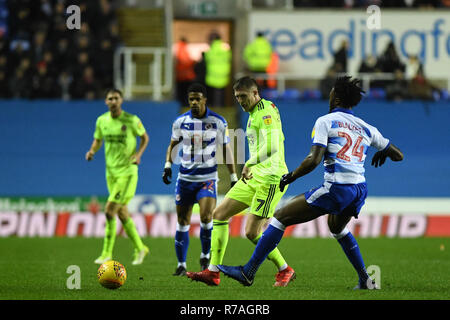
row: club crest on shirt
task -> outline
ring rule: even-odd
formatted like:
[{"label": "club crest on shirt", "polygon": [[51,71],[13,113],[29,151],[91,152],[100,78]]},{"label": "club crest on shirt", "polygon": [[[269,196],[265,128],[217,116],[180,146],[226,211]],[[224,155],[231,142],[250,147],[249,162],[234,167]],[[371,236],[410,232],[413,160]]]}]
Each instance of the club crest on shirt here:
[{"label": "club crest on shirt", "polygon": [[267,115],[263,117],[264,124],[268,125],[272,124],[272,120],[271,115]]},{"label": "club crest on shirt", "polygon": [[208,130],[212,128],[213,127],[211,123],[206,123],[205,125],[205,129]]},{"label": "club crest on shirt", "polygon": [[127,127],[126,125],[123,125],[121,128],[122,131],[126,131]]}]

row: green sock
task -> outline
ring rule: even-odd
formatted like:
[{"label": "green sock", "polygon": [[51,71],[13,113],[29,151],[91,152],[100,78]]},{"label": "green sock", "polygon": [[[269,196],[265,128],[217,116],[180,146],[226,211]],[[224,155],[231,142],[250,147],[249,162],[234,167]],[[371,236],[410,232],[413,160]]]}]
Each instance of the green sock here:
[{"label": "green sock", "polygon": [[[275,249],[271,251],[267,257],[267,259],[271,261],[275,264],[278,269],[287,263],[276,246]],[[262,235],[262,232],[258,237],[252,240],[252,242],[256,245]]]},{"label": "green sock", "polygon": [[135,248],[135,249],[140,251],[144,246],[135,226],[134,222],[132,218],[128,218],[128,220],[124,223],[122,223],[125,231],[127,235],[131,240]]},{"label": "green sock", "polygon": [[222,221],[213,219],[213,228],[211,236],[211,250],[210,248],[211,256],[211,260],[210,264],[215,265],[222,264],[223,259],[226,249],[228,241],[229,235],[229,225],[228,221]]},{"label": "green sock", "polygon": [[114,218],[110,219],[106,218],[105,232],[103,245],[102,256],[111,256],[112,258],[112,253],[114,246],[116,235],[116,219]]}]

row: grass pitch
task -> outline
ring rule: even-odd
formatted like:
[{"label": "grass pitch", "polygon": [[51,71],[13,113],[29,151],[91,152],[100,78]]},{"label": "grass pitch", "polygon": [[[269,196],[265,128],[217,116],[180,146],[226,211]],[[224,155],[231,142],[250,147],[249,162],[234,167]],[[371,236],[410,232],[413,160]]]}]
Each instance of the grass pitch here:
[{"label": "grass pitch", "polygon": [[[131,266],[132,249],[130,240],[120,237],[116,238],[115,259],[125,265],[128,277],[124,286],[116,290],[104,289],[97,281],[96,273],[98,266],[92,262],[101,252],[102,238],[0,238],[0,269],[2,277],[0,300],[183,300],[411,300],[450,299],[450,238],[389,239],[385,238],[370,239],[366,238],[358,240],[366,265],[377,265],[381,272],[381,291],[352,291],[358,277],[335,239],[306,239],[284,238],[278,246],[287,261],[297,272],[297,279],[285,288],[272,288],[276,269],[269,260],[261,266],[252,287],[245,287],[222,275],[220,287],[209,287],[202,283],[192,281],[186,277],[172,277],[176,264],[173,238],[145,238],[144,242],[150,247],[150,254],[141,266]],[[230,238],[223,264],[237,265],[246,263],[253,251],[254,246],[246,239]],[[191,238],[187,262],[189,271],[199,271],[200,242],[198,238]],[[71,265],[79,266],[81,273],[81,289],[68,289],[66,283],[71,274],[66,272]]]}]

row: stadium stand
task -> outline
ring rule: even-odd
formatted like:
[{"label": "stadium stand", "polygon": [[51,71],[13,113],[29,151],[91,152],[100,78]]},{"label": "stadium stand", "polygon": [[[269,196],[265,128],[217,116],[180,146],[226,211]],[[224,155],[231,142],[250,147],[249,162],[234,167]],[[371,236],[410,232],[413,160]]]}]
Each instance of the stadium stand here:
[{"label": "stadium stand", "polygon": [[118,27],[115,14],[111,2],[107,0],[93,1],[77,0],[69,3],[79,5],[81,14],[81,30],[68,30],[66,26],[66,1],[45,0],[39,1],[19,0],[17,1],[1,1],[0,6],[1,17],[9,16],[7,25],[0,17],[0,80],[1,85],[0,98],[45,99],[97,99],[102,95],[105,88],[112,86],[113,60],[113,53],[120,41],[118,35]]}]

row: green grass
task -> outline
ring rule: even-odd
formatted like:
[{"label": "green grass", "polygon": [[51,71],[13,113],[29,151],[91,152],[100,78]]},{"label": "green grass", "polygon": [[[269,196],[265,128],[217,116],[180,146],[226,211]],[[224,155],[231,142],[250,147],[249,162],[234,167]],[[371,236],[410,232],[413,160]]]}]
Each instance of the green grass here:
[{"label": "green grass", "polygon": [[[150,248],[150,254],[141,266],[131,266],[131,242],[125,238],[116,238],[115,259],[124,264],[127,270],[128,278],[124,286],[117,290],[108,290],[100,286],[96,277],[97,266],[93,262],[100,252],[103,239],[93,238],[0,238],[0,273],[2,277],[0,300],[51,300],[55,299],[70,300],[113,299],[128,300],[278,300],[351,300],[450,299],[450,238],[386,239],[358,239],[366,265],[378,265],[381,270],[381,291],[352,291],[358,277],[335,239],[302,239],[284,238],[279,247],[288,262],[297,271],[297,279],[286,288],[272,288],[276,271],[272,263],[267,260],[261,267],[252,287],[244,287],[233,280],[222,276],[220,287],[208,287],[202,283],[192,282],[186,277],[175,277],[171,275],[177,265],[172,238],[147,238],[143,240]],[[245,263],[253,251],[254,246],[246,239],[231,237],[223,264],[235,265]],[[199,271],[198,259],[200,251],[199,238],[191,238],[188,260],[188,270]],[[68,289],[65,284],[70,275],[66,271],[69,265],[78,265],[81,271],[81,289]]]}]

